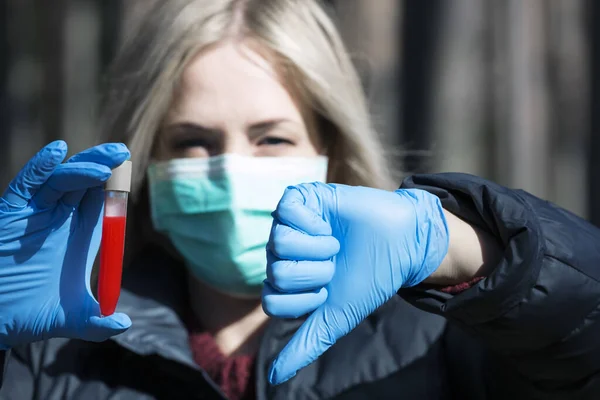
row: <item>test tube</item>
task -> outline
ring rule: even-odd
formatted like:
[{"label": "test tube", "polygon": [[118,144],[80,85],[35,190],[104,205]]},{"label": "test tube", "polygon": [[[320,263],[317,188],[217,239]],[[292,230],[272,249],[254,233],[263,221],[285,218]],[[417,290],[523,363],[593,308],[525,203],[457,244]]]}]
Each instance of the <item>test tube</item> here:
[{"label": "test tube", "polygon": [[100,264],[98,284],[98,299],[102,316],[109,316],[114,314],[120,294],[125,237],[128,195],[130,191],[132,166],[131,161],[125,161],[122,165],[112,170],[112,175],[105,185],[105,198],[100,255]]}]

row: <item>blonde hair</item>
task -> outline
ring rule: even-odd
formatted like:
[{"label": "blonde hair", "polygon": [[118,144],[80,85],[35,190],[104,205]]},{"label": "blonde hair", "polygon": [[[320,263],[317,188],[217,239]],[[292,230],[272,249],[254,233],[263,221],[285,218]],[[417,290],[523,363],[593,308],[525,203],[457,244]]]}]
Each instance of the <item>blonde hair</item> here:
[{"label": "blonde hair", "polygon": [[203,50],[225,40],[250,39],[275,56],[278,71],[284,71],[283,82],[294,86],[310,109],[314,110],[318,121],[318,133],[324,140],[330,160],[328,180],[332,182],[383,188],[394,187],[380,143],[373,128],[359,78],[333,22],[317,2],[312,0],[170,0],[156,2],[139,19],[137,26],[131,30],[109,74],[108,88],[100,116],[102,141],[123,141],[129,146],[135,166],[133,181],[134,201],[145,186],[145,175],[157,133],[173,101],[182,72],[193,57]]}]

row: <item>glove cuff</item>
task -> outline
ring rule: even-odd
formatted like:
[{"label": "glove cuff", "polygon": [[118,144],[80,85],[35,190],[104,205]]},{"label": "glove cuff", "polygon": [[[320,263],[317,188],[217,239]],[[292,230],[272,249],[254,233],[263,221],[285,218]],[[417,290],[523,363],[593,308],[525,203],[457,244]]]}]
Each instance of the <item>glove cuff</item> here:
[{"label": "glove cuff", "polygon": [[448,253],[449,243],[449,231],[447,222],[440,199],[436,196],[422,190],[414,189],[404,189],[404,191],[409,191],[414,200],[415,211],[417,216],[416,226],[417,241],[421,250],[420,256],[421,264],[413,266],[409,275],[402,285],[403,288],[416,286],[427,278],[436,271]]}]

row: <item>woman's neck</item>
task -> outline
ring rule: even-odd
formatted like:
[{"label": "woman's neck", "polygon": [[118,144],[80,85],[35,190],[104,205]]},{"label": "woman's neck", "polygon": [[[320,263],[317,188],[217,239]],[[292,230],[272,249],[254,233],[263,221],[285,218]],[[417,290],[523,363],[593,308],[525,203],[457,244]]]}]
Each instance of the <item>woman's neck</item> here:
[{"label": "woman's neck", "polygon": [[192,311],[205,330],[213,335],[217,345],[223,354],[227,356],[241,354],[255,354],[258,350],[263,329],[269,317],[263,311],[259,299],[238,299],[216,291],[201,282],[189,273],[188,285],[190,302]]}]

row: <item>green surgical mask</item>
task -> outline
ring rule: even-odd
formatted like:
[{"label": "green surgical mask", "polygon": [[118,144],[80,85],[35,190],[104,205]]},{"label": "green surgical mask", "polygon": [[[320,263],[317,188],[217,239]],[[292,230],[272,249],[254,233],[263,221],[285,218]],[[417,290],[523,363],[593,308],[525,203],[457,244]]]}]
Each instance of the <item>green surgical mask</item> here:
[{"label": "green surgical mask", "polygon": [[150,200],[152,219],[155,229],[166,234],[185,260],[188,268],[198,279],[219,291],[236,297],[251,298],[259,296],[266,273],[266,247],[272,222],[271,215],[287,186],[308,182],[325,181],[327,172],[327,158],[322,156],[307,158],[285,157],[251,157],[229,154],[215,157],[178,159],[152,164],[148,170]]}]

